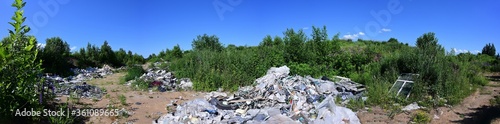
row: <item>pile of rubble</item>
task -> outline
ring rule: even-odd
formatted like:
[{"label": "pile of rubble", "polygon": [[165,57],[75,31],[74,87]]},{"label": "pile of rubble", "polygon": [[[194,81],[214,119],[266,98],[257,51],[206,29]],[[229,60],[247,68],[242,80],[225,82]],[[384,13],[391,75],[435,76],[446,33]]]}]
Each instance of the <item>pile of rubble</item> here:
[{"label": "pile of rubble", "polygon": [[142,75],[142,76],[135,80],[128,81],[125,85],[131,85],[138,80],[142,80],[144,82],[151,83],[149,84],[150,88],[155,87],[157,87],[160,92],[170,91],[174,91],[177,89],[189,90],[192,89],[193,85],[192,81],[188,78],[185,78],[177,79],[172,72],[169,72],[165,70],[157,68],[151,68],[153,69],[148,69],[147,72]]},{"label": "pile of rubble", "polygon": [[360,123],[358,117],[351,109],[335,105],[335,97],[341,97],[345,100],[354,99],[367,99],[362,96],[365,87],[346,78],[336,77],[340,80],[334,82],[325,77],[321,79],[316,79],[309,76],[305,77],[297,76],[289,76],[289,68],[285,66],[282,67],[269,69],[266,75],[260,78],[256,79],[254,86],[241,87],[237,92],[231,95],[220,92],[211,92],[203,99],[198,99],[179,105],[172,103],[166,106],[169,108],[176,108],[167,110],[169,113],[152,122],[154,124],[177,123],[348,123],[353,124]]},{"label": "pile of rubble", "polygon": [[76,76],[71,76],[63,78],[59,76],[55,75],[47,74],[45,76],[45,88],[50,90],[53,93],[59,96],[66,95],[70,95],[73,93],[76,97],[83,98],[101,99],[101,98],[105,93],[98,87],[87,84],[86,81],[88,81],[97,78],[103,78],[104,76],[113,74],[113,72],[124,68],[115,69],[105,64],[102,68],[96,68],[98,67],[83,69],[72,69]]}]

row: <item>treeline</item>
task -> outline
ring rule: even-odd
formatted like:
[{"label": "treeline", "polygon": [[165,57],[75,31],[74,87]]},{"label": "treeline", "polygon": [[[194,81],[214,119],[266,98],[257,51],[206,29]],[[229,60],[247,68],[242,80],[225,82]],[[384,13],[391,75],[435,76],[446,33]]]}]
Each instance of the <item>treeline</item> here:
[{"label": "treeline", "polygon": [[169,61],[168,68],[176,73],[180,77],[188,77],[194,80],[194,89],[208,91],[215,90],[219,88],[232,91],[236,90],[240,86],[251,85],[256,78],[263,76],[270,67],[286,65],[291,68],[292,75],[310,75],[314,77],[338,75],[348,77],[360,83],[367,85],[368,89],[368,96],[376,99],[369,99],[369,103],[376,104],[386,103],[395,100],[387,92],[400,73],[415,73],[420,75],[412,93],[410,101],[420,100],[431,97],[430,101],[440,99],[446,99],[449,104],[457,103],[474,90],[473,86],[485,85],[487,82],[481,73],[494,66],[483,64],[492,63],[500,59],[493,56],[479,55],[464,53],[457,55],[451,52],[446,52],[443,47],[439,45],[438,40],[434,33],[427,33],[416,39],[416,46],[401,43],[393,37],[387,41],[376,41],[359,39],[356,41],[340,39],[338,34],[330,38],[327,34],[326,27],[318,28],[313,26],[311,37],[306,36],[302,30],[287,29],[282,36],[265,36],[258,46],[237,46],[230,44],[225,47],[220,42],[218,36],[203,34],[192,41],[192,50],[182,51],[177,44],[173,50],[162,51],[157,55],[149,55],[149,61]]},{"label": "treeline", "polygon": [[53,37],[46,39],[46,45],[38,47],[39,51],[39,55],[38,60],[42,60],[42,67],[45,73],[52,73],[60,75],[65,76],[73,75],[70,69],[71,68],[101,67],[105,64],[109,65],[113,67],[119,67],[127,65],[142,64],[145,62],[145,59],[140,55],[136,53],[132,54],[130,50],[127,52],[121,48],[115,52],[109,45],[107,41],[106,41],[99,47],[92,45],[89,42],[86,48],[82,48],[78,51],[71,53],[69,44],[58,37]]}]

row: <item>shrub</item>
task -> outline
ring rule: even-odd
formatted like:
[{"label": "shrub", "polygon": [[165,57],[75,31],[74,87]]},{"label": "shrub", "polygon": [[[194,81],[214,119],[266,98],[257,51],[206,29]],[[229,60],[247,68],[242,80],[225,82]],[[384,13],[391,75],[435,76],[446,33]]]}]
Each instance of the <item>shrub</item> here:
[{"label": "shrub", "polygon": [[127,73],[128,74],[124,77],[125,81],[129,81],[139,77],[145,73],[145,71],[143,70],[141,66],[133,66],[129,68],[128,67]]},{"label": "shrub", "polygon": [[134,89],[139,90],[147,90],[149,88],[150,82],[143,80],[134,80],[136,81],[132,82],[131,86],[135,87],[134,88]]},{"label": "shrub", "polygon": [[412,118],[412,121],[419,124],[425,124],[430,122],[431,120],[430,115],[424,111],[419,110]]}]

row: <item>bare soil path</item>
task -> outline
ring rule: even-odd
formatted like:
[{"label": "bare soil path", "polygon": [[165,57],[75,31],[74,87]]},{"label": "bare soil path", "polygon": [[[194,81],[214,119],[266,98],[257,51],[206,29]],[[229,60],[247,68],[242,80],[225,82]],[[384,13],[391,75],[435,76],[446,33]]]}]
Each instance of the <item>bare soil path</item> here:
[{"label": "bare soil path", "polygon": [[[166,113],[166,105],[170,103],[173,100],[177,100],[179,105],[185,101],[191,100],[195,98],[200,98],[204,96],[203,93],[189,91],[181,92],[160,92],[138,91],[134,91],[129,87],[125,85],[119,84],[120,78],[125,76],[126,72],[120,72],[109,75],[104,78],[100,79],[96,79],[86,82],[89,84],[97,86],[107,91],[107,95],[103,96],[102,100],[98,101],[94,101],[89,99],[80,99],[77,107],[82,109],[85,108],[99,108],[108,109],[106,108],[121,109],[123,108],[129,111],[133,114],[127,117],[123,116],[92,116],[85,120],[85,123],[108,124],[116,122],[121,124],[122,123],[148,124],[157,118]],[[126,103],[127,104],[123,105],[118,97],[122,95],[126,97]],[[67,97],[61,97],[62,101],[66,101]],[[110,104],[114,107],[109,107]]]}]

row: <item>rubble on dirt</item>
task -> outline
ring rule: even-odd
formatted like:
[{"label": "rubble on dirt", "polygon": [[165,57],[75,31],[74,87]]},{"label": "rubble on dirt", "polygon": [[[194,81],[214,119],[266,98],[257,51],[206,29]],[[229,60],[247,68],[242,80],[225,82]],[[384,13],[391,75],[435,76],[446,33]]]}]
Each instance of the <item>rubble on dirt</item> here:
[{"label": "rubble on dirt", "polygon": [[416,102],[412,102],[414,103],[408,105],[401,109],[404,111],[409,111],[416,110],[421,108],[423,107],[420,107]]},{"label": "rubble on dirt", "polygon": [[120,70],[125,68],[115,69],[105,64],[102,68],[98,68],[94,67],[95,68],[77,69],[72,69],[76,76],[70,76],[65,78],[55,75],[47,74],[44,76],[45,80],[45,85],[44,83],[45,88],[53,93],[58,96],[64,96],[62,95],[68,96],[72,94],[79,98],[88,98],[100,100],[105,93],[98,87],[87,84],[86,81],[88,81],[97,78],[103,78],[104,76],[113,74],[114,71]]},{"label": "rubble on dirt", "polygon": [[142,76],[135,80],[128,81],[125,85],[132,85],[132,83],[138,81],[136,80],[141,80],[149,83],[149,87],[151,88],[155,87],[161,92],[170,91],[174,91],[178,89],[188,90],[192,90],[193,85],[192,81],[188,78],[185,78],[177,79],[172,72],[168,72],[167,70],[160,69],[156,67],[157,63],[154,63],[155,66],[153,68],[146,70],[147,72],[142,75]]},{"label": "rubble on dirt", "polygon": [[260,78],[256,79],[254,86],[250,86],[240,87],[238,91],[231,95],[220,92],[212,92],[207,94],[204,99],[196,99],[180,105],[173,103],[167,105],[168,114],[162,116],[158,119],[153,121],[153,124],[182,123],[341,123],[360,124],[359,119],[353,111],[347,108],[335,105],[335,97],[342,97],[346,100],[351,99],[361,99],[364,89],[362,85],[351,81],[347,78],[339,77],[335,77],[338,81],[332,81],[326,78],[316,79],[309,76],[304,77],[298,76],[288,76],[290,69],[285,66],[282,67],[269,69],[266,75]]}]

